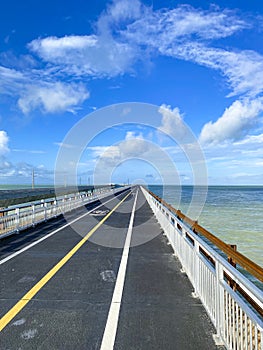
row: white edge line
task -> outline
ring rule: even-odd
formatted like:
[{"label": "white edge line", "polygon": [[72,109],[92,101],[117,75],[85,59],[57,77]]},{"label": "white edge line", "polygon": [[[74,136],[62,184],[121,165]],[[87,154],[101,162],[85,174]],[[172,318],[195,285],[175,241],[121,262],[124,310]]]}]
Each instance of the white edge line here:
[{"label": "white edge line", "polygon": [[1,260],[0,261],[0,265],[4,264],[5,263],[18,255],[19,255],[27,250],[40,243],[48,238],[52,236],[56,233],[62,230],[72,224],[81,219],[92,212],[93,211],[113,200],[116,197],[123,193],[123,192],[119,194],[118,194],[112,198],[96,207],[79,217],[61,227],[53,231],[47,235],[34,242],[18,251],[12,254]]},{"label": "white edge line", "polygon": [[138,188],[137,190],[133,206],[126,238],[124,246],[123,251],[116,282],[112,299],[105,328],[100,350],[113,350],[116,336],[120,309],[125,279],[127,265],[129,252],[132,233],[133,227],[134,217],[137,199],[138,193]]}]

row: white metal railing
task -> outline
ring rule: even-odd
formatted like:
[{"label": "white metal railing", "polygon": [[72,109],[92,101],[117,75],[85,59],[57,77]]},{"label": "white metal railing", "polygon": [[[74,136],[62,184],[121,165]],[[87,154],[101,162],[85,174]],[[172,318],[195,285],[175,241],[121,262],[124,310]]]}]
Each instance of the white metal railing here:
[{"label": "white metal railing", "polygon": [[83,192],[72,194],[70,194],[54,198],[44,199],[37,201],[26,203],[0,210],[0,239],[12,234],[17,233],[22,230],[48,220],[49,219],[65,213],[96,200],[101,199],[111,193],[115,193],[123,189],[113,189],[109,187],[95,188],[95,192]]},{"label": "white metal railing", "polygon": [[212,321],[216,329],[216,333],[215,340],[220,344],[225,345],[227,349],[240,350],[263,350],[263,321],[262,317],[263,305],[263,292],[239,271],[236,269],[212,247],[209,245],[186,224],[181,220],[162,203],[155,198],[147,191],[142,187],[143,192],[158,221],[168,238],[176,255],[180,261],[182,266],[182,270],[187,274],[194,288],[194,296],[199,297]]}]

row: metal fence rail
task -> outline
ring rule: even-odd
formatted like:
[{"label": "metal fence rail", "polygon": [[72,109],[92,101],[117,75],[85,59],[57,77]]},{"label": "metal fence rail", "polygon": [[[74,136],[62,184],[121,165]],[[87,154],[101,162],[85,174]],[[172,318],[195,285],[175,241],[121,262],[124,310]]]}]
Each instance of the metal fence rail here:
[{"label": "metal fence rail", "polygon": [[111,193],[115,193],[121,190],[113,189],[109,187],[100,187],[93,192],[82,192],[48,199],[31,202],[0,210],[0,239],[12,234],[17,233],[22,230],[48,220],[49,219],[65,213],[96,200],[101,199]]},{"label": "metal fence rail", "polygon": [[[263,292],[239,271],[235,268],[200,236],[194,229],[193,220],[189,226],[191,219],[182,220],[182,215],[176,215],[177,211],[161,199],[142,188],[144,194],[156,217],[169,240],[173,248],[175,253],[182,265],[182,271],[187,274],[193,286],[194,290],[193,296],[199,297],[202,302],[216,329],[216,333],[215,340],[220,344],[225,345],[227,349],[240,350],[263,350]],[[259,281],[263,279],[262,269],[258,266],[249,261],[249,268],[255,269],[255,274]],[[242,254],[233,253],[235,257],[242,261]],[[243,263],[247,262],[247,257]]]}]

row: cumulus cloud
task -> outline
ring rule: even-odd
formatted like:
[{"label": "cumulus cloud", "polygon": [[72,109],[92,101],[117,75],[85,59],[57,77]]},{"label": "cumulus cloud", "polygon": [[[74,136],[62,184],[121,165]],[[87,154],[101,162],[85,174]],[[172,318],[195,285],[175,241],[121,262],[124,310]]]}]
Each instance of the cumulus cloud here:
[{"label": "cumulus cloud", "polygon": [[127,132],[124,140],[118,144],[107,147],[93,147],[92,149],[93,153],[96,157],[100,158],[100,162],[102,162],[110,166],[114,166],[125,160],[133,157],[137,158],[142,156],[150,150],[150,146],[148,142],[144,139],[142,135],[137,135],[133,132]]},{"label": "cumulus cloud", "polygon": [[[159,145],[149,140],[140,133],[139,134],[132,131],[128,131],[123,141],[108,147],[103,146],[98,146],[88,147],[88,150],[92,152],[93,159],[96,158],[96,162],[94,164],[94,179],[98,183],[107,183],[111,181],[110,178],[115,171],[119,170],[124,162],[128,162],[126,166],[134,171],[132,176],[136,173],[140,173],[144,168],[145,174],[149,174],[151,172],[150,168],[154,168],[161,175],[163,183],[179,183],[179,170],[175,164],[170,154]],[[142,168],[140,164],[144,164]],[[126,170],[126,176],[128,176]]]},{"label": "cumulus cloud", "polygon": [[24,179],[19,181],[26,181],[27,178],[30,182],[30,180],[32,176],[32,170],[34,167],[35,173],[35,177],[40,178],[41,178],[41,182],[43,180],[49,180],[49,181],[53,180],[53,176],[54,174],[53,170],[50,170],[44,167],[43,165],[35,166],[31,164],[25,162],[13,163],[10,161],[4,156],[3,155],[0,159],[0,177],[5,178],[14,179],[16,182],[18,177]]},{"label": "cumulus cloud", "polygon": [[122,23],[126,25],[140,18],[141,18],[145,8],[139,0],[113,0],[107,7],[107,8],[101,15],[98,20],[97,24],[98,34],[105,36],[111,35],[112,30],[116,30]]},{"label": "cumulus cloud", "polygon": [[9,152],[8,141],[9,143],[9,138],[6,132],[6,131],[1,130],[0,133],[0,155],[2,156]]},{"label": "cumulus cloud", "polygon": [[85,87],[81,84],[65,84],[58,82],[54,83],[46,83],[42,85],[38,86],[28,86],[26,90],[20,94],[21,96],[18,101],[18,104],[22,112],[26,114],[35,109],[40,109],[46,113],[52,113],[64,111],[73,111],[75,106],[79,105],[81,103],[89,97],[89,93],[86,91]]},{"label": "cumulus cloud", "polygon": [[226,140],[238,140],[248,132],[255,124],[259,115],[263,110],[263,100],[260,98],[254,100],[250,100],[246,99],[242,101],[236,100],[230,107],[226,109],[221,117],[215,122],[207,122],[202,129],[199,139],[202,144],[218,144]]},{"label": "cumulus cloud", "polygon": [[263,133],[256,135],[248,135],[243,139],[239,141],[234,143],[236,145],[247,145],[245,144],[254,145],[263,145]]},{"label": "cumulus cloud", "polygon": [[28,44],[29,49],[33,51],[38,53],[43,59],[47,60],[51,60],[60,57],[62,53],[69,52],[72,50],[79,50],[89,48],[95,46],[97,42],[97,37],[92,35],[88,36],[75,36],[71,35],[73,36],[68,36],[60,38],[55,37],[49,37],[42,39],[37,39]]},{"label": "cumulus cloud", "polygon": [[12,176],[16,174],[16,172],[13,166],[5,157],[1,157],[0,160],[0,176],[3,177],[7,177]]},{"label": "cumulus cloud", "polygon": [[159,112],[162,116],[162,123],[160,127],[159,126],[159,130],[167,134],[172,136],[179,142],[185,141],[186,132],[182,116],[179,109],[177,107],[173,109],[169,106],[164,104],[159,107]]},{"label": "cumulus cloud", "polygon": [[[2,130],[0,132],[0,177],[7,177],[11,178],[12,177],[17,180],[17,177],[22,177],[31,178],[32,174],[32,170],[33,166],[36,170],[35,172],[37,177],[46,178],[53,178],[53,171],[47,170],[44,166],[39,167],[35,167],[32,165],[25,162],[14,163],[9,160],[7,156],[10,150],[8,145],[9,141],[9,137],[6,131]],[[46,153],[42,151],[16,149],[11,151],[30,153],[41,154]]]},{"label": "cumulus cloud", "polygon": [[132,65],[138,58],[138,50],[132,43],[127,41],[121,34],[122,28],[142,15],[141,10],[142,6],[139,0],[120,0],[113,1],[101,15],[94,26],[96,29],[94,34],[81,36],[75,35],[60,37],[51,37],[35,39],[27,45],[29,49],[47,62],[54,64],[59,65],[61,71],[78,76],[82,75],[96,77],[112,77],[132,71]]},{"label": "cumulus cloud", "polygon": [[23,73],[14,69],[5,68],[0,66],[0,92],[13,97],[16,96],[18,106],[21,111],[26,114],[36,109],[39,109],[45,113],[51,113],[67,111],[74,111],[75,108],[84,101],[89,98],[89,92],[83,83],[71,83],[61,82],[51,75],[49,76],[42,72],[37,71],[31,72],[25,71]]},{"label": "cumulus cloud", "polygon": [[82,75],[102,77],[107,76],[112,77],[123,73],[130,69],[132,63],[134,58],[134,52],[131,46],[123,42],[116,41],[111,37],[107,37],[91,35],[92,36],[71,36],[59,38],[55,37],[50,37],[43,39],[39,39],[35,40],[29,44],[29,48],[43,59],[46,61],[60,66],[60,70],[68,74],[72,74],[78,76]]}]

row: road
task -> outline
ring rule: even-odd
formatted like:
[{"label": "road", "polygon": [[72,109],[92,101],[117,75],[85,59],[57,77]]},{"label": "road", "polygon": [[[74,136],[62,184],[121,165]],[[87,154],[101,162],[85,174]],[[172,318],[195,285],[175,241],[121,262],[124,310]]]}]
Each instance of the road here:
[{"label": "road", "polygon": [[135,187],[116,196],[111,196],[71,213],[66,220],[61,217],[47,222],[17,235],[2,240],[0,250],[0,268],[1,272],[0,291],[0,350],[27,349],[89,349],[114,350],[195,349],[217,349],[212,338],[213,328],[204,309],[199,300],[192,297],[192,288],[186,276],[180,272],[181,267],[151,211],[139,187]]}]

